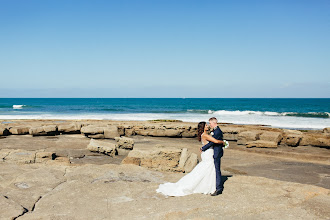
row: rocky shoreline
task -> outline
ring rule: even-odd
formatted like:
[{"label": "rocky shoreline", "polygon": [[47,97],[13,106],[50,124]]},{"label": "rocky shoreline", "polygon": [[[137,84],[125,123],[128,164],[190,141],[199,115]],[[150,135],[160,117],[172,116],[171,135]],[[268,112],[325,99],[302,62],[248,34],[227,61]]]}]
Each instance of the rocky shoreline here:
[{"label": "rocky shoreline", "polygon": [[[29,134],[33,136],[51,136],[63,134],[84,134],[86,137],[96,139],[114,139],[115,137],[126,136],[128,137],[138,135],[144,136],[161,137],[186,138],[193,138],[197,136],[197,123],[157,121],[121,121],[99,120],[67,120],[63,121],[53,120],[0,120],[0,136],[17,135],[22,135]],[[330,127],[319,130],[294,130],[275,128],[259,125],[245,125],[223,124],[219,123],[224,134],[224,139],[231,141],[235,141],[240,145],[245,145],[249,147],[275,148],[279,145],[285,145],[293,147],[300,146],[312,146],[330,148]]]},{"label": "rocky shoreline", "polygon": [[[235,218],[266,219],[281,216],[285,219],[323,219],[329,216],[328,205],[330,201],[330,160],[329,145],[330,137],[329,128],[316,131],[301,131],[246,125],[219,124],[224,133],[224,138],[230,142],[230,148],[225,149],[225,155],[222,160],[222,168],[225,184],[225,191],[221,197],[213,198],[206,195],[195,195],[179,198],[167,198],[154,192],[159,184],[168,181],[176,181],[188,172],[192,170],[200,158],[198,150],[200,144],[197,140],[197,123],[192,123],[161,121],[149,121],[67,120],[1,120],[0,125],[0,205],[0,219],[179,219],[231,219]],[[210,208],[207,203],[222,204]]]},{"label": "rocky shoreline", "polygon": [[[68,135],[79,134],[91,140],[87,148],[91,152],[102,153],[112,157],[117,155],[126,157],[121,163],[128,164],[132,164],[163,171],[186,172],[190,172],[198,162],[198,153],[191,152],[186,149],[169,148],[166,146],[157,145],[144,149],[133,149],[134,141],[130,137],[138,136],[151,137],[178,138],[196,138],[197,134],[197,124],[176,121],[131,121],[87,120],[65,121],[43,120],[16,120],[9,123],[1,122],[0,133],[3,137],[11,135],[30,135],[34,137],[44,136],[55,137],[59,135]],[[303,131],[273,128],[263,126],[247,125],[219,124],[223,132],[225,139],[242,148],[266,148],[275,149],[279,147],[295,148],[300,147],[318,147],[330,149],[330,128],[326,128],[322,130]],[[28,152],[18,149],[14,152],[10,150],[0,149],[0,155],[3,161],[13,160],[19,163],[36,163],[47,159],[54,160],[58,160],[70,162],[66,157],[61,158],[54,152]],[[329,157],[319,157],[317,158],[329,162]],[[106,140],[115,140],[115,142],[111,141]]]}]

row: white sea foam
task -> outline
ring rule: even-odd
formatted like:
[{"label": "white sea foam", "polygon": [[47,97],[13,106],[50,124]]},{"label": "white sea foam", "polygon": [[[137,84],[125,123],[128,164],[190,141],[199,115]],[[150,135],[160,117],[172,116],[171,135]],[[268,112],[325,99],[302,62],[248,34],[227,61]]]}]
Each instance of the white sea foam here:
[{"label": "white sea foam", "polygon": [[206,114],[195,113],[191,112],[182,114],[176,113],[153,113],[119,114],[110,113],[106,114],[102,113],[98,114],[93,113],[87,114],[42,114],[38,113],[32,114],[8,115],[0,115],[0,119],[10,120],[11,119],[65,119],[69,120],[80,119],[93,119],[100,120],[105,119],[114,120],[137,121],[141,121],[159,119],[176,119],[188,122],[192,122],[207,121],[211,117],[218,117],[219,122],[239,124],[262,124],[282,128],[305,129],[322,129],[326,127],[330,127],[330,118],[320,118],[298,117],[292,117],[280,116],[272,112],[264,113],[246,113],[252,111],[215,111],[217,112]]},{"label": "white sea foam", "polygon": [[26,105],[13,105],[13,109],[22,109],[24,107],[22,106],[26,106]]},{"label": "white sea foam", "polygon": [[282,114],[280,113],[275,112],[271,112],[265,111],[267,112],[255,111],[240,111],[238,110],[234,111],[218,110],[220,111],[211,112],[211,114],[214,113],[212,114],[219,115],[237,115],[235,116],[244,115],[262,115],[277,116]]}]

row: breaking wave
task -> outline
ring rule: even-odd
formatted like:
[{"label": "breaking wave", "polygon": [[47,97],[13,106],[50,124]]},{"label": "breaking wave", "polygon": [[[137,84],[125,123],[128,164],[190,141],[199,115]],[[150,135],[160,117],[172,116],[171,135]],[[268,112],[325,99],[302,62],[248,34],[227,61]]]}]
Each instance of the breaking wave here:
[{"label": "breaking wave", "polygon": [[21,109],[25,106],[27,105],[13,105],[13,107],[12,105],[13,109]]},{"label": "breaking wave", "polygon": [[223,115],[235,115],[239,116],[246,115],[255,115],[274,116],[282,116],[301,117],[321,118],[330,118],[330,113],[326,112],[310,112],[306,113],[290,112],[276,112],[264,111],[266,112],[258,111],[231,111],[221,110],[213,112],[210,110],[208,110],[212,112],[208,114]]}]

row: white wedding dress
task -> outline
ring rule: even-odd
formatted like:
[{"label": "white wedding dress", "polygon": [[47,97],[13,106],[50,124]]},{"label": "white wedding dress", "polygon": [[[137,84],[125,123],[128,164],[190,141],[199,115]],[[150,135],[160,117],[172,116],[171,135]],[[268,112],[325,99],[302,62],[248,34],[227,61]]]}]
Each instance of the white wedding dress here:
[{"label": "white wedding dress", "polygon": [[[216,175],[214,161],[213,156],[214,152],[212,147],[207,150],[201,153],[202,161],[196,165],[196,167],[189,173],[183,177],[176,183],[168,183],[160,184],[158,189],[156,191],[165,195],[170,196],[183,196],[195,193],[199,193],[208,194],[213,193],[216,189]],[[203,146],[208,143],[203,143],[203,139],[202,142]]]}]

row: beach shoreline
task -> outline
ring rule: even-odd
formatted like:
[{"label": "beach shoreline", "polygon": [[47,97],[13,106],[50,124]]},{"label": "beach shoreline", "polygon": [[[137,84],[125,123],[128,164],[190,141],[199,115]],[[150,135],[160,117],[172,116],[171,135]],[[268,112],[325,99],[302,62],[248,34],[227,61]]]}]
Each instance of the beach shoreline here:
[{"label": "beach shoreline", "polygon": [[216,117],[221,122],[242,125],[250,125],[261,124],[278,128],[308,130],[315,130],[330,127],[330,118],[329,107],[330,99],[242,99],[238,98],[228,99],[215,98],[215,99],[190,98],[184,99],[175,98],[171,99],[151,98],[147,99],[139,98],[132,99],[118,98],[97,98],[91,99],[87,98],[75,99],[69,99],[59,98],[49,99],[36,98],[32,99],[0,99],[0,118],[4,120],[27,119],[70,120],[104,120],[127,121],[144,121],[162,119],[180,120],[186,122],[195,122],[204,121],[211,117]]}]

